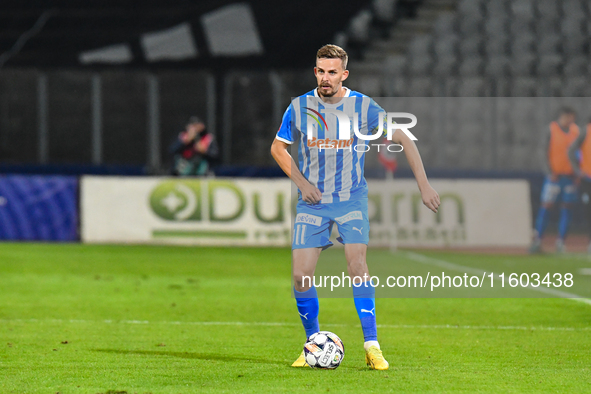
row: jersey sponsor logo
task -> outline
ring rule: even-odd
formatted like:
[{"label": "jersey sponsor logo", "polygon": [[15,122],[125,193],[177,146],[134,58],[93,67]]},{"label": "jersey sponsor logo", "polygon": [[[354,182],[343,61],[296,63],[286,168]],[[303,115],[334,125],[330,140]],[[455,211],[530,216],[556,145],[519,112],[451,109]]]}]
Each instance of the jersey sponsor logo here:
[{"label": "jersey sponsor logo", "polygon": [[353,137],[347,140],[339,139],[331,139],[327,138],[323,139],[317,139],[316,137],[312,137],[307,140],[307,147],[315,147],[319,149],[341,149],[350,147],[353,143]]},{"label": "jersey sponsor logo", "polygon": [[345,215],[334,219],[340,225],[352,220],[362,220],[363,218],[361,211],[351,211]]},{"label": "jersey sponsor logo", "polygon": [[[314,109],[306,107],[303,108],[312,112],[318,116],[317,117],[307,112],[306,111],[306,115],[307,115],[314,119],[318,124],[320,128],[324,128],[324,126],[326,130],[328,130],[328,126],[324,117],[319,112],[314,110]],[[322,124],[318,118],[319,117],[322,120]]]},{"label": "jersey sponsor logo", "polygon": [[304,223],[316,226],[320,226],[322,223],[322,219],[321,217],[309,214],[308,214],[301,213],[296,216],[295,223]]}]

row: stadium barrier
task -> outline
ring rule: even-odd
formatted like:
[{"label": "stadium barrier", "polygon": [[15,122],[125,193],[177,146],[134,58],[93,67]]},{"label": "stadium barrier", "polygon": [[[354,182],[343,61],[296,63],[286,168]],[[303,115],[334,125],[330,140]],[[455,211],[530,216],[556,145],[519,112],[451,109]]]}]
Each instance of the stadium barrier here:
[{"label": "stadium barrier", "polygon": [[[285,179],[249,179],[221,178],[185,179],[160,177],[146,178],[84,176],[81,180],[81,240],[88,243],[153,243],[207,245],[288,246],[291,242],[291,231],[296,199],[291,182]],[[369,181],[370,245],[388,247],[394,241],[400,246],[441,247],[526,247],[531,240],[531,206],[529,184],[524,180],[433,180],[432,184],[440,194],[442,203],[438,214],[433,214],[424,207],[415,180],[404,179],[393,181]]]},{"label": "stadium barrier", "polygon": [[21,241],[79,241],[78,230],[78,178],[66,176],[29,176],[11,175],[0,177],[0,240]]}]

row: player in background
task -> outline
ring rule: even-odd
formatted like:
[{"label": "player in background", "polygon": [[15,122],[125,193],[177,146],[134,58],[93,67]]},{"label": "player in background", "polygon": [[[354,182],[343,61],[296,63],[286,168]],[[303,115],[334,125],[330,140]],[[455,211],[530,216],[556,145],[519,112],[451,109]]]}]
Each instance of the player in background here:
[{"label": "player in background", "polygon": [[542,160],[546,175],[541,195],[541,206],[538,213],[535,226],[534,240],[530,248],[530,253],[541,253],[541,241],[549,220],[549,210],[560,200],[561,206],[559,224],[559,235],[556,241],[556,253],[564,253],[564,242],[571,219],[572,204],[576,202],[577,196],[574,172],[568,153],[569,147],[579,135],[579,129],[575,123],[575,113],[571,108],[563,107],[557,121],[550,122],[549,131],[545,137],[545,142]]},{"label": "player in background", "polygon": [[[583,212],[589,234],[590,241],[591,239],[591,119],[585,129],[584,128],[570,147],[568,152],[570,161],[577,179],[579,185],[583,207]],[[591,241],[587,250],[587,254],[591,254]]]},{"label": "player in background", "polygon": [[[364,155],[363,150],[332,149],[327,145],[339,143],[335,128],[336,117],[325,116],[328,125],[325,130],[319,124],[316,130],[318,139],[313,142],[307,141],[307,111],[312,110],[317,115],[330,109],[341,110],[353,100],[359,105],[360,133],[371,134],[381,122],[385,129],[384,111],[371,98],[342,86],[349,73],[346,69],[348,57],[343,49],[334,45],[326,45],[318,51],[314,71],[317,81],[317,88],[293,100],[285,113],[280,127],[271,148],[272,155],[282,169],[292,180],[299,190],[299,194],[292,246],[292,276],[297,307],[307,337],[319,331],[318,313],[319,305],[315,287],[303,281],[303,277],[313,277],[320,252],[333,244],[329,240],[333,224],[337,223],[340,237],[344,245],[349,277],[369,275],[366,259],[367,246],[369,239],[369,223],[367,211],[367,184],[363,175]],[[361,323],[365,342],[366,362],[371,369],[386,370],[389,366],[383,355],[377,340],[375,290],[370,281],[353,286],[354,303]],[[439,196],[428,182],[418,150],[413,141],[403,131],[397,130],[393,134],[393,142],[401,144],[417,181],[423,203],[436,213],[440,203]],[[289,145],[300,140],[298,168],[288,150]],[[306,367],[304,351],[291,366]],[[365,141],[352,136],[353,144],[363,145]],[[317,141],[324,141],[323,149],[317,149]]]}]

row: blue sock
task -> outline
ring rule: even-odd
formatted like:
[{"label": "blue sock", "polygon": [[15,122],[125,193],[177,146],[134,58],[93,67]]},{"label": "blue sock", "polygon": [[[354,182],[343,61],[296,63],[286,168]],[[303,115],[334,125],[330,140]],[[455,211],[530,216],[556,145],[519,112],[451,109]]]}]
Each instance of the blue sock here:
[{"label": "blue sock", "polygon": [[375,289],[369,280],[358,286],[353,285],[353,293],[355,306],[361,323],[365,342],[370,340],[377,341],[377,332],[375,312]]},{"label": "blue sock", "polygon": [[294,293],[298,310],[307,338],[313,334],[319,332],[319,321],[318,323],[319,306],[317,294],[315,287],[311,287],[310,289],[304,292],[298,292],[294,287]]},{"label": "blue sock", "polygon": [[544,233],[548,223],[549,214],[549,210],[547,208],[541,207],[540,207],[536,221],[535,229],[536,229],[538,238],[541,238],[543,234]]},{"label": "blue sock", "polygon": [[567,233],[570,222],[571,221],[572,213],[570,208],[564,208],[564,206],[561,210],[560,214],[559,225],[559,238],[563,240],[564,240]]}]

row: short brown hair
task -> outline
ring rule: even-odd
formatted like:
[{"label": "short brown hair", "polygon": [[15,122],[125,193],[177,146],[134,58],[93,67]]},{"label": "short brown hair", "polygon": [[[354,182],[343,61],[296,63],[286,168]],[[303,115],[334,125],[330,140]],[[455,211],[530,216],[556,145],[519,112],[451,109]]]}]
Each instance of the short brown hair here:
[{"label": "short brown hair", "polygon": [[327,44],[322,47],[318,50],[316,58],[319,59],[323,58],[334,59],[338,58],[342,60],[343,69],[346,69],[348,61],[348,55],[344,49],[336,45],[331,44]]}]

